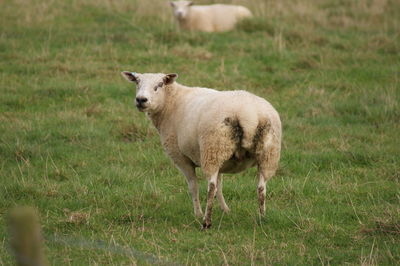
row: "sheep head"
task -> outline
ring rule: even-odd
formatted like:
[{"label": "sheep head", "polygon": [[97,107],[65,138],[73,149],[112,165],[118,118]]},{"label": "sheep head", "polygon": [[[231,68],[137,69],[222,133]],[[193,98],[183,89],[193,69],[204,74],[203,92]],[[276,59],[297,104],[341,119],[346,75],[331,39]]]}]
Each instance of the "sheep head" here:
[{"label": "sheep head", "polygon": [[190,1],[171,1],[170,3],[173,9],[173,11],[174,15],[177,19],[182,20],[186,19],[189,13],[189,7],[194,3]]},{"label": "sheep head", "polygon": [[126,71],[121,72],[123,77],[137,85],[136,93],[135,104],[139,111],[145,112],[150,114],[159,112],[164,106],[166,94],[166,86],[172,84],[178,76],[178,75],[174,73],[170,74],[166,74],[158,73],[159,74],[148,73],[142,74]]}]

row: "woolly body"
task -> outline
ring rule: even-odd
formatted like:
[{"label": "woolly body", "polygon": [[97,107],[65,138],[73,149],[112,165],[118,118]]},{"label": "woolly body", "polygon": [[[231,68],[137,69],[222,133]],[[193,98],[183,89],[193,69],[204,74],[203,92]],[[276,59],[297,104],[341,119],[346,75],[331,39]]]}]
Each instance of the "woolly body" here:
[{"label": "woolly body", "polygon": [[[188,5],[189,1],[177,1],[172,3],[174,10],[174,14],[181,28],[192,31],[215,32],[219,32],[232,30],[235,26],[237,22],[244,18],[251,17],[252,13],[245,7],[237,5],[216,4],[210,5]],[[182,9],[182,13],[178,13],[180,9]]]},{"label": "woolly body", "polygon": [[[197,179],[194,168],[200,166],[209,180],[208,197],[206,211],[204,218],[204,228],[211,226],[211,219],[212,201],[216,194],[223,211],[229,211],[222,194],[222,180],[221,173],[236,173],[257,165],[259,173],[258,195],[261,215],[265,210],[265,184],[274,174],[278,166],[281,144],[281,122],[278,114],[271,104],[262,98],[245,91],[219,91],[212,89],[196,87],[187,87],[170,80],[166,84],[167,74],[135,74],[135,80],[138,85],[136,99],[146,97],[146,103],[143,110],[147,114],[159,132],[162,144],[166,152],[180,170],[186,176],[193,201],[195,214],[200,217],[202,213],[198,197]],[[158,92],[153,90],[162,84]],[[123,72],[125,76],[131,72]]]},{"label": "woolly body", "polygon": [[[222,168],[222,172],[233,173],[242,171],[246,152],[252,152],[256,147],[254,141],[259,126],[266,127],[273,126],[272,131],[276,133],[276,138],[280,140],[280,121],[277,113],[270,104],[263,99],[245,91],[220,91],[204,88],[191,88],[175,83],[168,88],[170,95],[166,105],[171,113],[160,114],[161,118],[156,114],[149,116],[154,121],[161,121],[156,125],[159,130],[163,145],[174,161],[179,160],[181,156],[187,157],[195,165],[204,168],[212,167],[211,172]],[[229,159],[235,160],[237,164],[229,168]],[[223,157],[226,164],[221,167],[219,157]],[[177,149],[179,153],[178,158],[174,158]],[[207,156],[203,153],[203,159],[200,151],[207,152]]]}]

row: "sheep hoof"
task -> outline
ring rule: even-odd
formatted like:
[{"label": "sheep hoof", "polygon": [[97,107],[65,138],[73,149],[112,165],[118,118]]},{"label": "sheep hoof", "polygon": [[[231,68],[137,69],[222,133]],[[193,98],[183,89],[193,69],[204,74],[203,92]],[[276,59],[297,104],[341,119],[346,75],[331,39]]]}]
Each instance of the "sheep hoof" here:
[{"label": "sheep hoof", "polygon": [[230,213],[230,208],[226,207],[227,208],[222,208],[223,212],[227,214]]},{"label": "sheep hoof", "polygon": [[204,222],[202,226],[202,230],[205,230],[210,228],[211,227],[211,223],[207,224],[209,223]]}]

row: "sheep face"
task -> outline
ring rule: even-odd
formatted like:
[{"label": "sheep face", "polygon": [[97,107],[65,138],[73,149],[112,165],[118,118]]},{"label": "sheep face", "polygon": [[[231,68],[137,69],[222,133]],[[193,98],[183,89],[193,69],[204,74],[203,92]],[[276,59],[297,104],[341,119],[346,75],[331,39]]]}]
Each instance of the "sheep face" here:
[{"label": "sheep face", "polygon": [[172,84],[175,80],[177,78],[177,74],[142,74],[126,71],[120,72],[127,80],[131,82],[136,83],[137,87],[136,92],[135,104],[139,111],[150,113],[156,113],[160,111],[164,106],[165,99],[166,93],[166,86]]},{"label": "sheep face", "polygon": [[170,3],[173,9],[174,15],[177,19],[182,20],[186,19],[188,16],[189,12],[189,8],[193,3],[190,1],[174,1]]}]

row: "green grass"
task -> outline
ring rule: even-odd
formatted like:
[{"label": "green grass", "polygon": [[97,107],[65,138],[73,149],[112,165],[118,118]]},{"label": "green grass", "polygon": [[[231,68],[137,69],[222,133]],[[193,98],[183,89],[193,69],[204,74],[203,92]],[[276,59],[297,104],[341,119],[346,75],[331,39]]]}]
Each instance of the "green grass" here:
[{"label": "green grass", "polygon": [[[13,260],[8,248],[6,214],[15,205],[31,205],[38,209],[46,240],[46,254],[53,265],[116,264],[144,264],[147,260],[118,254],[111,247],[106,250],[79,246],[80,241],[96,241],[131,248],[177,264],[365,264],[393,265],[400,263],[400,45],[399,2],[394,0],[348,1],[285,0],[281,1],[241,1],[254,10],[257,17],[242,24],[233,32],[213,34],[177,32],[168,9],[153,8],[165,1],[92,0],[80,1],[5,1],[0,2],[0,216],[0,265],[10,265]],[[245,89],[268,99],[282,115],[284,137],[282,157],[278,174],[268,184],[266,218],[260,220],[257,214],[255,169],[225,178],[224,194],[232,213],[225,215],[216,207],[213,229],[200,232],[200,222],[193,217],[191,201],[184,178],[164,154],[156,131],[141,113],[133,107],[134,88],[118,74],[123,70],[142,72],[177,72],[181,84],[226,89]],[[201,198],[204,206],[207,182],[201,179]],[[55,241],[53,237],[73,239],[66,244]]]}]

